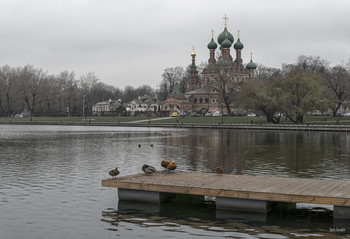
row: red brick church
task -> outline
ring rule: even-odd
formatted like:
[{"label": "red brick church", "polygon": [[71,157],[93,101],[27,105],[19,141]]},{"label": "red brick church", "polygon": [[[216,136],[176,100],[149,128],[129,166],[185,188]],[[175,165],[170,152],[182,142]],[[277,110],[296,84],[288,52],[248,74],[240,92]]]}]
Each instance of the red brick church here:
[{"label": "red brick church", "polygon": [[[199,76],[195,60],[196,54],[194,50],[191,55],[192,59],[188,79],[186,83],[186,92],[181,94],[178,82],[174,87],[172,94],[162,103],[162,109],[171,112],[175,111],[180,112],[187,112],[212,111],[210,112],[218,111],[222,113],[227,112],[226,106],[224,104],[223,97],[219,90],[221,86],[220,78],[223,74],[222,70],[223,70],[222,64],[225,63],[225,77],[226,87],[228,88],[232,87],[238,83],[247,81],[253,78],[256,66],[251,57],[250,62],[244,67],[241,54],[243,47],[244,47],[240,40],[239,31],[237,40],[235,44],[233,35],[227,30],[226,17],[225,18],[225,27],[222,33],[220,33],[217,39],[218,44],[215,43],[213,35],[211,40],[208,45],[209,53],[209,58],[207,67],[202,70],[201,77]],[[219,43],[220,55],[217,61],[215,57],[215,52]],[[231,46],[235,51],[235,60],[231,55]],[[236,111],[239,109],[232,109],[232,111]]]}]

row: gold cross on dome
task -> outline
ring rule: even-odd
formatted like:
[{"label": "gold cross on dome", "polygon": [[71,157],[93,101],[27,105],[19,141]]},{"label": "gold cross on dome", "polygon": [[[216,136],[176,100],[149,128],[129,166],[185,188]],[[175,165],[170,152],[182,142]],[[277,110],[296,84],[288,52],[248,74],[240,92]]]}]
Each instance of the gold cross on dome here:
[{"label": "gold cross on dome", "polygon": [[240,30],[238,30],[238,39],[240,37],[239,34],[240,34]]},{"label": "gold cross on dome", "polygon": [[227,20],[230,19],[226,17],[226,12],[225,15],[223,18],[225,21],[225,28],[227,25]]},{"label": "gold cross on dome", "polygon": [[193,45],[193,50],[191,54],[193,56],[195,56],[196,55],[195,50]]},{"label": "gold cross on dome", "polygon": [[214,30],[212,30],[212,38],[214,38]]}]

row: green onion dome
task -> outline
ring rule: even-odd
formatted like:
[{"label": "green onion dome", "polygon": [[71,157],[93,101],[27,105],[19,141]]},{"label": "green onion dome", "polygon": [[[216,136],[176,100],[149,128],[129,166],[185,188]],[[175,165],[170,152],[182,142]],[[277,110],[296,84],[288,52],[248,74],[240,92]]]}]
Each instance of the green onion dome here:
[{"label": "green onion dome", "polygon": [[242,50],[243,48],[244,47],[239,38],[238,39],[237,41],[234,45],[234,49],[238,50]]},{"label": "green onion dome", "polygon": [[225,39],[221,44],[222,48],[230,48],[232,46],[232,42],[228,39],[228,34]]},{"label": "green onion dome", "polygon": [[252,58],[248,64],[247,64],[246,68],[249,70],[253,69],[254,70],[258,67],[256,65],[252,60]]},{"label": "green onion dome", "polygon": [[215,50],[217,48],[217,44],[214,42],[213,37],[208,45],[207,44],[208,49],[213,50]]},{"label": "green onion dome", "polygon": [[229,32],[228,31],[226,25],[225,28],[223,32],[218,36],[218,40],[217,38],[219,45],[220,43],[220,46],[225,39],[227,34],[228,39],[231,43],[231,45],[234,41],[234,38],[232,34]]}]

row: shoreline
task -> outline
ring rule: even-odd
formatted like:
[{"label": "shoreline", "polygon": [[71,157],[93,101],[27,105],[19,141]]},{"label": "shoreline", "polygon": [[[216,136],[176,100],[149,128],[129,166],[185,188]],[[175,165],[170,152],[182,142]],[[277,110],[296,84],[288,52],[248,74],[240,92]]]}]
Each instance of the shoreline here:
[{"label": "shoreline", "polygon": [[59,125],[70,126],[103,126],[126,127],[152,127],[175,128],[195,128],[218,129],[235,129],[258,130],[269,130],[292,131],[314,131],[337,132],[350,132],[350,125],[328,125],[306,124],[295,125],[293,124],[264,124],[230,123],[231,124],[226,123],[222,124],[223,123],[162,123],[149,121],[143,122],[84,122],[62,121],[0,121],[0,125],[54,125],[61,126]]}]

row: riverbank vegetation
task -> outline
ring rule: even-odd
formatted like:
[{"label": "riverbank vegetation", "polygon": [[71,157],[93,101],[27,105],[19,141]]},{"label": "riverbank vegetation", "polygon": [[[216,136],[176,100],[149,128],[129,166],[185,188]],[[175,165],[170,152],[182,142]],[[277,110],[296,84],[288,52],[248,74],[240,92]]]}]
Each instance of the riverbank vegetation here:
[{"label": "riverbank vegetation", "polygon": [[[243,113],[252,112],[266,116],[261,118],[252,119],[256,122],[264,121],[271,123],[284,123],[288,121],[295,124],[308,123],[308,115],[322,115],[321,119],[317,118],[316,122],[339,122],[338,116],[345,112],[349,113],[350,77],[350,64],[331,66],[329,62],[318,57],[312,57],[300,56],[294,64],[283,64],[280,69],[267,67],[259,63],[255,73],[255,79],[248,82],[243,82],[231,97],[229,106],[233,114],[237,114],[234,109],[242,109]],[[188,70],[182,67],[165,68],[158,90],[146,85],[135,88],[127,85],[124,90],[102,83],[95,74],[91,72],[84,75],[78,76],[73,72],[64,71],[56,75],[52,75],[42,70],[29,65],[15,68],[5,65],[0,68],[0,116],[6,117],[13,116],[33,116],[32,120],[37,116],[50,117],[65,117],[60,120],[69,120],[71,116],[80,117],[92,117],[91,107],[93,104],[111,99],[120,99],[124,104],[142,95],[153,96],[162,101],[166,99],[172,92],[175,82],[179,79],[182,92],[186,90],[186,81],[188,77]],[[181,121],[220,121],[220,119],[189,119],[185,118]],[[236,118],[227,117],[228,122],[235,121]],[[198,68],[204,68],[206,63],[201,63]],[[330,120],[322,121],[330,115]],[[94,118],[96,122],[104,118]],[[107,120],[114,121],[115,117]],[[248,122],[252,121],[249,117]]]}]

